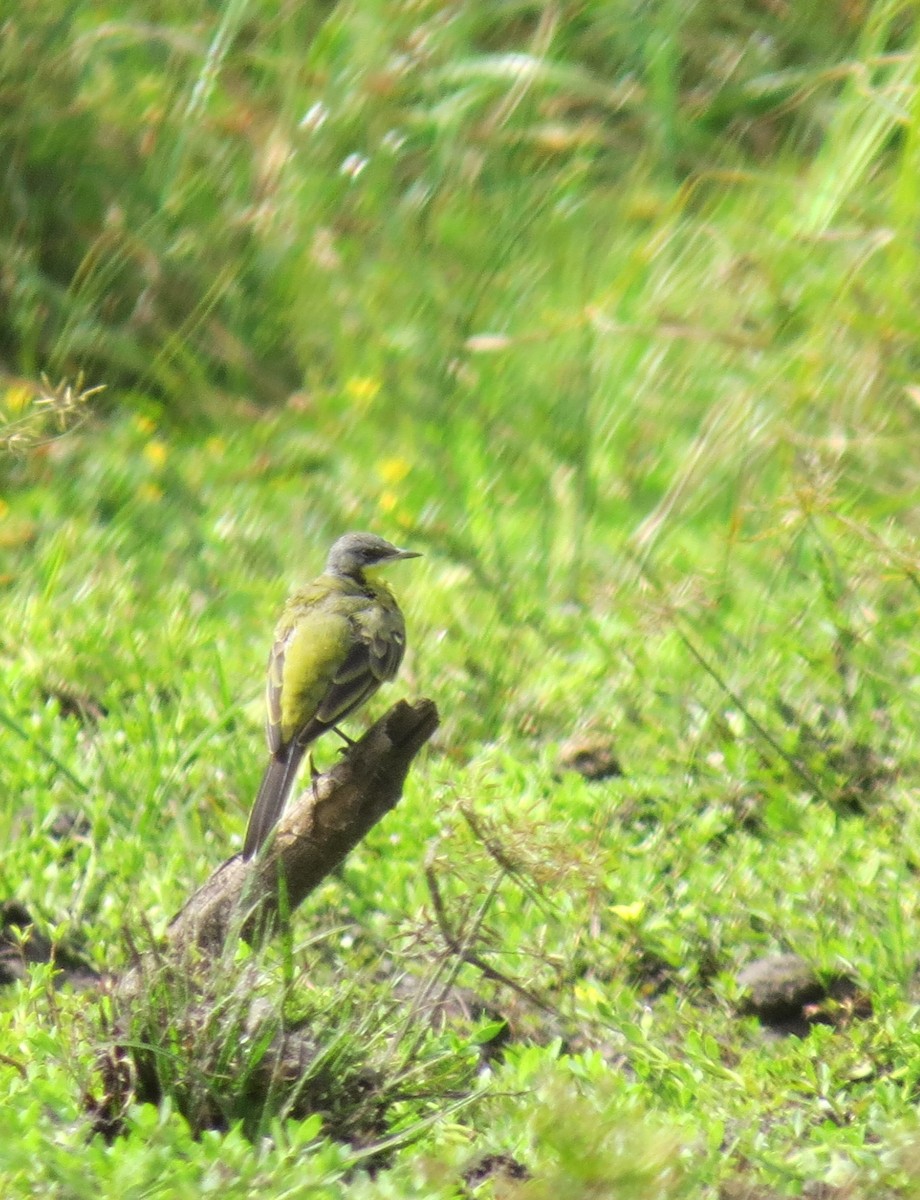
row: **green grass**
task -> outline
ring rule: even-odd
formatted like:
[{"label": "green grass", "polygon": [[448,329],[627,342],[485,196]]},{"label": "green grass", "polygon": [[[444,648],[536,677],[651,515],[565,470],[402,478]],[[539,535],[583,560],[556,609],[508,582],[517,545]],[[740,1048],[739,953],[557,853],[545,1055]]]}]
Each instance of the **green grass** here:
[{"label": "green grass", "polygon": [[[203,1035],[161,979],[132,1032],[156,1067],[162,1098],[128,1108],[126,1137],[89,1138],[84,1096],[101,1096],[97,1052],[115,1039],[111,1000],[54,986],[46,966],[0,993],[0,1190],[5,1195],[463,1197],[464,1175],[487,1154],[526,1166],[530,1180],[490,1179],[471,1194],[527,1198],[788,1196],[909,1197],[920,1187],[917,1002],[917,463],[917,34],[908,5],[680,6],[266,6],[240,0],[193,21],[171,4],[117,12],[81,2],[55,25],[38,3],[12,17],[0,50],[0,145],[8,151],[0,213],[4,442],[0,470],[0,721],[4,729],[1,897],[25,904],[41,929],[104,971],[119,971],[240,841],[263,764],[261,685],[272,625],[287,589],[318,570],[331,539],[366,527],[426,553],[392,575],[409,623],[410,649],[398,682],[370,705],[368,720],[399,694],[433,696],[443,719],[398,808],[299,912],[286,943],[231,959],[213,985],[222,1005]],[[738,969],[770,951],[797,951],[825,975],[850,974],[871,1004],[798,1037],[774,1040],[739,1010]],[[289,1021],[304,1021],[322,1049],[302,1107],[247,1108],[247,1083],[265,1047],[236,1009],[241,980]],[[610,741],[624,775],[596,783],[558,769],[559,745],[585,728]],[[450,931],[515,988],[456,960],[439,925],[425,865],[435,877]],[[427,1010],[454,984],[473,1008],[453,1003],[429,1029]]]}]

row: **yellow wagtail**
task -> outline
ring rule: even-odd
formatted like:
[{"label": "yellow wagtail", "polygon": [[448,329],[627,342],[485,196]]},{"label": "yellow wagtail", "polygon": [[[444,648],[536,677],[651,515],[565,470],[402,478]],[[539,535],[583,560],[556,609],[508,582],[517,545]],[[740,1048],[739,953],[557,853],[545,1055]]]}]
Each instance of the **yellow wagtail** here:
[{"label": "yellow wagtail", "polygon": [[304,751],[316,739],[362,705],[384,682],[395,678],[405,650],[405,623],[397,602],[389,586],[375,577],[375,569],[393,561],[420,556],[417,552],[403,550],[370,533],[348,533],[336,541],[330,550],[323,575],[288,598],[278,624],[268,663],[266,728],[270,757],[248,823],[242,858],[250,859],[264,844],[281,815]]}]

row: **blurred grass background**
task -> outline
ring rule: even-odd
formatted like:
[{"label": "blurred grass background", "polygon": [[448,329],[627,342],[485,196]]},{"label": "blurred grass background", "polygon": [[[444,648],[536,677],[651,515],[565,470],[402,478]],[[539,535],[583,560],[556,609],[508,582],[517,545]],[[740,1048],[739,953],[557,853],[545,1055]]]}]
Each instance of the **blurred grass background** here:
[{"label": "blurred grass background", "polygon": [[[497,958],[559,1008],[568,1054],[543,1029],[510,1050],[498,1090],[471,1117],[355,1195],[455,1195],[457,1164],[485,1139],[539,1168],[532,1195],[788,1195],[818,1183],[848,1196],[911,1195],[916,1182],[914,972],[918,443],[918,28],[912,3],[877,2],[341,3],[101,4],[24,2],[1,17],[0,66],[0,398],[5,418],[0,466],[0,712],[9,749],[0,770],[8,803],[4,890],[116,968],[126,912],[161,927],[199,879],[237,846],[262,765],[260,693],[270,630],[286,587],[318,571],[329,541],[347,528],[370,528],[427,554],[393,580],[410,622],[410,653],[397,690],[435,696],[444,724],[401,809],[323,892],[303,924],[347,930],[332,958],[369,988],[379,947],[410,946],[413,968],[441,955],[419,863],[433,853],[454,911],[497,886],[484,941]],[[874,998],[874,1019],[770,1053],[731,1017],[734,969],[757,952],[788,948],[856,973]],[[190,1151],[174,1115],[136,1115],[142,1138],[74,1178],[34,1109],[32,1070],[7,1107],[10,1180],[41,1144],[45,1188],[96,1196],[123,1172],[152,1179],[151,1121],[190,1172],[169,1185],[197,1189],[215,1155],[277,1189],[300,1134],[274,1132],[274,1157],[254,1167],[234,1139]],[[12,1059],[68,1061],[71,1044],[38,985],[2,1015]],[[593,784],[554,771],[559,742],[586,729],[612,746],[625,778]],[[473,837],[462,813],[474,806],[535,891],[520,893]],[[355,1165],[327,1146],[309,1186],[342,1180]],[[79,1097],[63,1065],[50,1094],[76,1123]],[[76,808],[89,824],[63,853],[51,831]],[[577,1139],[593,1120],[606,1158],[596,1162]],[[531,1111],[500,1098],[521,1088],[537,1097]],[[652,1011],[648,976],[669,981]],[[552,1112],[577,1114],[554,1136]]]}]

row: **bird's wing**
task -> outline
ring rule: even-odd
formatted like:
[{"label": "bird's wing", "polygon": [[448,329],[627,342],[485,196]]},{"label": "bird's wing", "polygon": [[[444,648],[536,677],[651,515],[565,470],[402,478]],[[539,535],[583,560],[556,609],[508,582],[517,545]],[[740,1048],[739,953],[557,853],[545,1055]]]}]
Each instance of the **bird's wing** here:
[{"label": "bird's wing", "polygon": [[374,604],[356,614],[353,619],[353,643],[336,672],[330,688],[316,712],[316,718],[326,724],[334,724],[366,701],[382,683],[396,676],[405,648],[405,636],[403,619],[398,609]]},{"label": "bird's wing", "polygon": [[266,734],[270,755],[277,755],[282,745],[281,718],[281,703],[283,684],[283,675],[285,651],[285,640],[279,637],[273,644],[269,656],[266,681]]},{"label": "bird's wing", "polygon": [[[269,656],[266,691],[267,715],[266,728],[269,751],[276,755],[296,736],[309,727],[348,657],[353,638],[351,623],[348,616],[325,608],[304,606],[284,614]],[[318,729],[307,741],[318,735]]]}]

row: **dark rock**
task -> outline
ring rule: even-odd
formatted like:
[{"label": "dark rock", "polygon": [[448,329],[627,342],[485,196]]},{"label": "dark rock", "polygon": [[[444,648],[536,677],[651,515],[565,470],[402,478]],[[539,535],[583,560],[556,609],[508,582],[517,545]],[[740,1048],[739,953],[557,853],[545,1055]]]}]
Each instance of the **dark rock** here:
[{"label": "dark rock", "polygon": [[766,1023],[773,1024],[801,1016],[804,1006],[819,1002],[825,995],[825,990],[809,963],[794,953],[762,957],[750,963],[739,972],[738,984],[746,993],[742,1007],[745,1012],[752,1013]]},{"label": "dark rock", "polygon": [[615,754],[613,743],[609,737],[603,734],[585,733],[574,735],[561,745],[557,759],[557,765],[560,771],[574,771],[589,780],[601,780],[607,778],[622,776],[624,773]]},{"label": "dark rock", "polygon": [[57,814],[48,831],[51,837],[57,841],[85,839],[92,833],[92,825],[85,813],[72,810],[62,810]]},{"label": "dark rock", "polygon": [[755,1015],[763,1023],[779,1033],[805,1036],[815,1024],[831,1025],[838,1028],[872,1014],[871,1000],[851,977],[841,974],[821,980],[805,960],[795,954],[782,954],[757,959],[741,970],[736,980],[745,993],[740,1006],[741,1013]]},{"label": "dark rock", "polygon": [[514,1181],[525,1181],[533,1177],[527,1167],[508,1154],[486,1154],[473,1163],[463,1174],[463,1180],[468,1189],[476,1189],[485,1183],[499,1180]]},{"label": "dark rock", "polygon": [[43,694],[45,699],[56,701],[62,717],[75,719],[85,725],[96,725],[109,714],[105,706],[88,692],[65,683],[46,688]]}]

